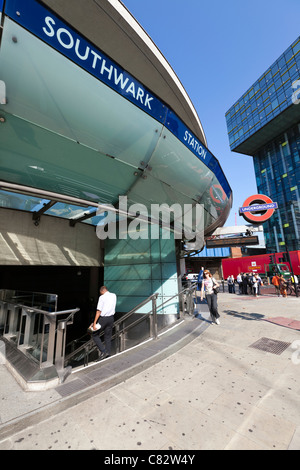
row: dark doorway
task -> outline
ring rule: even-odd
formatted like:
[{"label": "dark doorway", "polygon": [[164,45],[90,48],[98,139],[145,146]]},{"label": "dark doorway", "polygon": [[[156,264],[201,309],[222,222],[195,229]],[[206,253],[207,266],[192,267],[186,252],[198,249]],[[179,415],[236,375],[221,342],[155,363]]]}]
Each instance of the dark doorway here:
[{"label": "dark doorway", "polygon": [[66,310],[79,307],[81,311],[76,314],[74,324],[68,328],[68,339],[75,339],[80,335],[85,333],[91,319],[94,316],[99,294],[99,287],[103,284],[104,272],[104,268],[90,267],[56,266],[0,266],[0,288],[5,289],[49,293],[58,295],[58,310]]}]

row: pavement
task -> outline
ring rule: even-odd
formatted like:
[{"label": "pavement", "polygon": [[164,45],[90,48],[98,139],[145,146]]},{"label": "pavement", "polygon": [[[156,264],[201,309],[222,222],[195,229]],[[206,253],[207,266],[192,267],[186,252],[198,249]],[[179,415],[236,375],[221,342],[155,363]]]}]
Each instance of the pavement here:
[{"label": "pavement", "polygon": [[174,452],[206,450],[300,450],[300,332],[299,328],[300,312],[300,298],[275,296],[272,289],[264,289],[261,297],[222,293],[217,294],[221,325],[211,324],[206,303],[200,303],[194,317],[186,316],[169,332],[130,351],[74,372],[59,388],[35,392],[25,392],[4,365],[0,363],[0,450],[92,450],[113,451],[115,456],[124,451],[139,451]]}]

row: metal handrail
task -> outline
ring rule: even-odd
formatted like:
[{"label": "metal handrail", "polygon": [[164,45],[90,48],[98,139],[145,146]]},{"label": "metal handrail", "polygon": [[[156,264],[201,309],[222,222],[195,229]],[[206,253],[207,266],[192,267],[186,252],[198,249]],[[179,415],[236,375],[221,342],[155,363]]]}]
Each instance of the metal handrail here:
[{"label": "metal handrail", "polygon": [[[151,300],[158,297],[158,294],[153,294],[150,296],[145,300],[139,304],[134,308],[115,322],[114,321],[114,326],[119,324],[121,323],[132,316],[136,311],[145,305]],[[146,314],[144,314],[145,316],[151,314],[152,310]]]},{"label": "metal handrail", "polygon": [[[131,316],[134,313],[143,305],[149,301],[153,298],[158,297],[158,294],[152,294],[145,302],[139,305],[126,314],[126,315],[114,323],[114,325],[121,323]],[[187,288],[184,289],[177,294],[176,294],[158,306],[157,305],[157,309],[159,309],[164,305],[169,302],[174,298],[178,297],[186,291],[191,291],[196,287],[197,283],[196,281],[196,283]],[[152,314],[152,309],[147,313],[145,314],[135,321],[124,327],[124,331],[125,331],[136,325],[148,317]]]},{"label": "metal handrail", "polygon": [[[118,328],[119,325],[127,319],[131,317],[135,312],[146,304],[152,299],[155,297],[157,298],[158,294],[153,294],[139,304],[133,309],[123,316],[118,320],[114,321],[113,328]],[[72,357],[80,352],[85,350],[89,345],[91,345],[95,346],[95,344],[91,337],[91,339],[87,341],[76,349],[68,354],[65,359],[67,361],[71,359]],[[149,313],[141,315],[141,319],[137,319],[141,321],[143,320],[152,313],[152,309]],[[75,341],[79,341],[82,338],[86,337],[86,333],[80,339]],[[116,336],[116,334],[115,333],[112,337],[113,340]],[[131,324],[127,326],[133,326],[132,322]],[[104,334],[101,331],[100,335]],[[135,321],[134,324],[136,324]]]},{"label": "metal handrail", "polygon": [[[142,307],[152,299],[157,298],[158,294],[153,294],[145,300],[139,304],[133,309],[118,320],[114,321],[113,328],[118,329],[119,325],[132,316],[138,309]],[[87,341],[76,349],[68,354],[65,358],[66,361],[70,360],[74,356],[83,351],[88,349],[91,344],[93,347],[92,349],[97,348],[92,338]],[[141,318],[137,319],[136,321],[131,323],[125,327],[123,327],[121,333],[119,330],[118,333],[119,335],[123,333],[126,329],[134,326],[140,322],[144,320],[152,314],[152,308],[151,311],[145,314],[141,314]],[[117,336],[116,332],[112,337],[114,340]],[[103,335],[102,331],[99,336]],[[86,335],[82,336],[85,337]]]},{"label": "metal handrail", "polygon": [[[153,294],[150,296],[144,301],[137,306],[114,323],[114,326],[120,324],[131,316],[140,308],[150,301],[150,300],[158,297],[158,294]],[[178,297],[186,291],[191,291],[196,287],[197,283],[196,281],[195,283],[191,285],[191,286],[184,289],[167,300],[165,301],[157,307],[157,309],[162,307],[164,305],[169,302],[174,298]],[[143,319],[152,314],[152,308],[149,312],[144,314],[142,318]],[[126,327],[124,328],[127,328],[134,324],[132,323]],[[140,321],[138,318],[138,322]]]},{"label": "metal handrail", "polygon": [[[119,319],[114,322],[113,326],[116,331],[114,335],[112,335],[112,339],[119,338],[132,328],[153,315],[153,311],[155,310],[155,318],[158,309],[162,308],[164,305],[168,303],[173,299],[185,293],[192,293],[198,283],[197,281],[190,286],[185,288],[158,306],[156,304],[158,294],[153,294],[139,304]],[[92,338],[75,350],[68,354],[65,358],[66,362],[74,356],[81,352],[81,351],[85,351],[86,356],[91,352],[97,347],[94,342]],[[152,305],[151,309],[148,313],[142,314],[134,321],[127,325],[123,326],[122,330],[119,329],[120,325],[128,319],[142,307],[152,300],[155,301]],[[154,319],[152,326],[153,333],[152,336],[153,338],[157,338],[157,318]],[[84,364],[87,365],[87,357],[85,357]],[[102,331],[99,335],[103,335]]]},{"label": "metal handrail", "polygon": [[[15,333],[18,333],[17,338],[17,348],[25,353],[29,352],[32,348],[32,339],[40,334],[34,333],[35,319],[35,315],[42,315],[42,323],[41,340],[36,343],[36,347],[33,350],[37,349],[40,350],[39,359],[31,355],[31,358],[38,363],[40,368],[47,367],[51,364],[54,365],[59,376],[63,377],[65,373],[64,362],[65,364],[65,355],[66,333],[67,325],[73,324],[74,315],[81,309],[77,308],[59,311],[51,312],[32,306],[27,305],[9,300],[0,300],[1,307],[12,312],[11,317],[6,316],[4,327],[4,336],[8,341],[10,337],[15,337]],[[21,308],[21,317],[26,319],[23,329],[24,333],[21,332],[21,321],[19,330],[17,330],[18,317]],[[43,356],[45,343],[46,345],[46,361]],[[58,319],[62,315],[66,315],[66,318]],[[23,341],[20,345],[20,339],[23,334]],[[5,333],[6,323],[9,331]],[[45,329],[48,324],[48,330],[46,334]],[[48,340],[45,339],[48,334]]]},{"label": "metal handrail", "polygon": [[[70,313],[68,319],[72,317],[71,316],[78,312],[80,310],[79,308],[64,310],[63,311],[49,312],[35,307],[31,307],[21,304],[13,304],[15,305],[23,308],[30,313],[41,313],[45,315],[52,316],[56,316]],[[67,319],[64,319],[65,322]]]}]

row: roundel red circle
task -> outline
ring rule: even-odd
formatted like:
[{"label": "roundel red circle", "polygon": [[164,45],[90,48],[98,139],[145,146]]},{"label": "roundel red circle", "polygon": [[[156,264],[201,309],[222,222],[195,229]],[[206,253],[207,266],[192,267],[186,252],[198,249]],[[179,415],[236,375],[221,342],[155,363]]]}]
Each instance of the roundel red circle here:
[{"label": "roundel red circle", "polygon": [[213,184],[215,185],[211,186],[210,190],[209,190],[211,198],[217,203],[219,204],[222,202],[221,200],[225,201],[226,197],[226,195],[221,185]]},{"label": "roundel red circle", "polygon": [[[268,220],[273,214],[275,210],[274,208],[270,208],[272,209],[267,209],[264,213],[259,215],[255,215],[255,213],[251,213],[251,211],[245,212],[242,214],[243,216],[248,222],[253,223],[262,223]],[[251,196],[247,198],[243,204],[243,207],[260,204],[272,204],[273,202],[271,198],[265,195],[261,194],[257,194]]]}]

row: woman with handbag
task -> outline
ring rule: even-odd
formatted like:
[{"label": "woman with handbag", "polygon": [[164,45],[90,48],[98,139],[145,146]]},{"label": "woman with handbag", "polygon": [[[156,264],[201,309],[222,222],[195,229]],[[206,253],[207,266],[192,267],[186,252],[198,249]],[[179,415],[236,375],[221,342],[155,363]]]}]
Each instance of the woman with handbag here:
[{"label": "woman with handbag", "polygon": [[205,291],[205,295],[211,316],[213,322],[218,325],[220,324],[219,318],[220,316],[218,312],[217,299],[217,293],[219,290],[219,285],[215,279],[212,276],[209,270],[205,270],[203,274],[203,279],[201,291],[201,302],[203,299],[204,293]]}]

